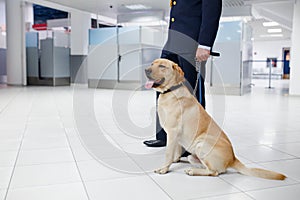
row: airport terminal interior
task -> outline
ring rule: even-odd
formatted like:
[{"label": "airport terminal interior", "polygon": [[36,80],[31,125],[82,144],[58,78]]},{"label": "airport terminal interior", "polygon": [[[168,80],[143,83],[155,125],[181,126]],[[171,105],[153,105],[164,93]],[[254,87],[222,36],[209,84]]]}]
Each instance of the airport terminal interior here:
[{"label": "airport terminal interior", "polygon": [[170,1],[151,0],[84,0],[0,0],[0,200],[81,200],[118,199],[231,200],[298,200],[300,195],[300,68],[300,0],[224,0],[218,34],[213,49],[221,56],[211,56],[206,63],[205,87],[206,91],[206,110],[226,133],[231,142],[237,158],[248,167],[267,169],[284,174],[287,178],[281,181],[265,179],[243,175],[232,169],[218,176],[188,176],[184,171],[192,166],[185,157],[171,166],[169,173],[162,175],[153,172],[164,163],[166,147],[152,148],[144,145],[143,141],[155,139],[156,123],[156,92],[143,88],[146,81],[144,70],[155,59],[159,57],[168,35]]}]

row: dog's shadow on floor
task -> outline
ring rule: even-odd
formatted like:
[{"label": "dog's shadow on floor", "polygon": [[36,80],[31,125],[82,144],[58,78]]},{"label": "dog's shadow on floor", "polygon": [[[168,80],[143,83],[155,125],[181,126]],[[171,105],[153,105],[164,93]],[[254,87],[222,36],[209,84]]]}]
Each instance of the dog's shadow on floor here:
[{"label": "dog's shadow on floor", "polygon": [[[195,167],[199,168],[200,167],[199,165],[197,166],[190,164],[186,157],[182,158],[181,158],[179,162],[175,163],[172,164],[170,171],[175,172],[181,172],[185,170],[190,168]],[[222,175],[220,176],[229,175],[238,174],[238,172],[236,170],[232,169],[229,168],[225,173],[219,175]]]}]

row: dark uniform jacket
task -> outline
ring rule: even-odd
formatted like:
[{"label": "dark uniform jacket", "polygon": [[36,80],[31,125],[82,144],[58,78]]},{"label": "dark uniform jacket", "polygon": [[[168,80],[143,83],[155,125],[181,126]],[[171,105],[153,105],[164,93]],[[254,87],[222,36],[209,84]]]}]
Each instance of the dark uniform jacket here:
[{"label": "dark uniform jacket", "polygon": [[194,53],[196,50],[199,44],[205,46],[212,47],[214,43],[218,29],[219,25],[219,21],[221,13],[222,7],[222,0],[171,0],[170,3],[171,7],[169,27],[168,39],[166,44],[164,50],[170,51],[175,54],[184,53]]}]

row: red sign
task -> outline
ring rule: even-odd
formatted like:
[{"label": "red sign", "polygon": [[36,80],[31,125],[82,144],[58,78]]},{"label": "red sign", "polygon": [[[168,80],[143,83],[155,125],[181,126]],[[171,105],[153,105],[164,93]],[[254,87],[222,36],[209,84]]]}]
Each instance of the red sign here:
[{"label": "red sign", "polygon": [[38,31],[43,30],[47,30],[47,23],[43,23],[45,24],[36,24],[32,25],[32,28]]}]

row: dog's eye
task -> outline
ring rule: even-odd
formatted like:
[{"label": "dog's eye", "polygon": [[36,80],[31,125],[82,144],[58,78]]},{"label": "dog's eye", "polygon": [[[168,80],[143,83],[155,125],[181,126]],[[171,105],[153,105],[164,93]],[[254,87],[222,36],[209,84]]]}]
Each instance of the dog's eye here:
[{"label": "dog's eye", "polygon": [[160,68],[165,68],[167,67],[163,65],[159,65]]}]

